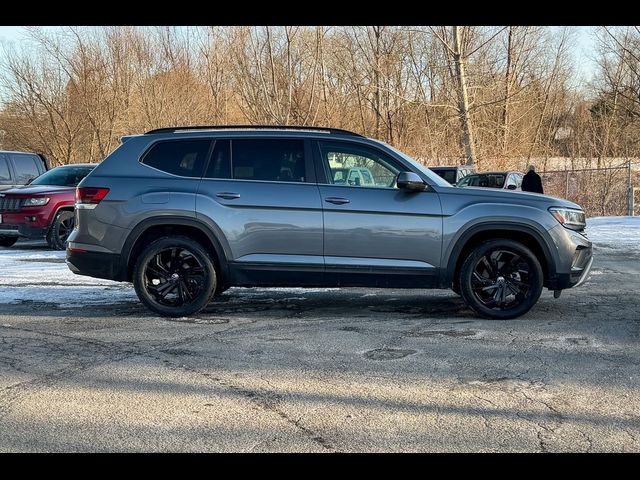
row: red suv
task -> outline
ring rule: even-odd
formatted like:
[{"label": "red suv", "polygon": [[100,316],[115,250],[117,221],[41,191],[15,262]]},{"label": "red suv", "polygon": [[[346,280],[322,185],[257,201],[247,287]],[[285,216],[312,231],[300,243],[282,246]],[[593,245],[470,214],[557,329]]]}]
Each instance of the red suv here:
[{"label": "red suv", "polygon": [[0,192],[0,247],[12,247],[20,237],[35,239],[45,237],[50,247],[61,251],[66,248],[67,239],[73,229],[75,221],[74,216],[75,188],[84,177],[95,168],[96,164],[74,164],[54,168],[39,176],[28,185],[7,190]]}]

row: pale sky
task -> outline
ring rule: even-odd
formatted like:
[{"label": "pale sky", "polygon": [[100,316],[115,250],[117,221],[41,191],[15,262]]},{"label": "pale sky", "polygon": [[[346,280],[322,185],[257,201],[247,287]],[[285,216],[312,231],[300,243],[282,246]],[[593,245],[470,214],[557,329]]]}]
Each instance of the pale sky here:
[{"label": "pale sky", "polygon": [[[591,77],[595,70],[596,65],[592,57],[594,57],[594,43],[593,34],[595,27],[589,26],[581,26],[577,28],[577,43],[575,53],[575,63],[578,70],[584,77],[587,82]],[[0,26],[0,41],[15,41],[20,39],[24,31],[22,26]]]}]

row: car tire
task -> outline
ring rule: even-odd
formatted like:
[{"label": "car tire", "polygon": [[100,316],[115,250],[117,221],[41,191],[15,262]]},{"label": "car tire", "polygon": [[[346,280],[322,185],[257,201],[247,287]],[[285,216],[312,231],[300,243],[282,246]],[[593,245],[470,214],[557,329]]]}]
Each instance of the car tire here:
[{"label": "car tire", "polygon": [[0,236],[0,247],[4,247],[7,248],[11,247],[17,242],[18,238],[17,236],[13,237],[14,236]]},{"label": "car tire", "polygon": [[520,242],[506,239],[498,239],[482,242],[469,253],[460,270],[459,277],[460,292],[467,305],[484,318],[498,319],[512,319],[527,313],[538,300],[542,292],[544,279],[542,268],[539,261],[532,251]]},{"label": "car tire", "polygon": [[66,210],[57,213],[53,222],[46,236],[46,240],[50,248],[56,250],[65,250],[68,242],[68,238],[73,230],[75,222],[75,217],[74,212]]},{"label": "car tire", "polygon": [[167,236],[154,241],[142,251],[135,265],[133,275],[134,288],[141,302],[149,309],[163,316],[178,317],[194,314],[205,308],[213,296],[218,283],[218,277],[214,263],[206,250],[199,242],[184,236]]}]

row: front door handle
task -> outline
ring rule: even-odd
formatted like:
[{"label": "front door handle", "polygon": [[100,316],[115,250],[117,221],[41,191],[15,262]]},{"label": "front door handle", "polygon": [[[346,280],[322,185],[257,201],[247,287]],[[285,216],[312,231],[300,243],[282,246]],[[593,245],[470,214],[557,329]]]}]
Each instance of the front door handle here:
[{"label": "front door handle", "polygon": [[216,194],[217,197],[229,200],[238,199],[240,198],[240,194],[231,192],[221,192]]},{"label": "front door handle", "polygon": [[345,198],[337,197],[327,197],[326,199],[325,197],[325,202],[331,203],[333,204],[340,205],[350,203],[350,200]]}]

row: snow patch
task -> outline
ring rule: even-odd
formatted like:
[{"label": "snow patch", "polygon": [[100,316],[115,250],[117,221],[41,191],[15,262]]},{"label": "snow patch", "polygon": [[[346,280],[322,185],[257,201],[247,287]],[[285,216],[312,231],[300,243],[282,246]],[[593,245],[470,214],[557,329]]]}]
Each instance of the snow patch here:
[{"label": "snow patch", "polygon": [[598,247],[610,249],[623,250],[640,253],[640,217],[622,216],[620,217],[593,217],[587,219],[586,233],[588,238]]}]

